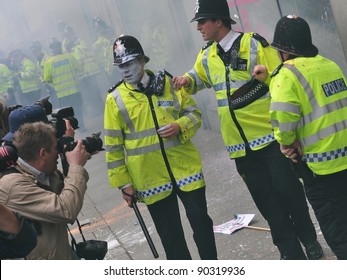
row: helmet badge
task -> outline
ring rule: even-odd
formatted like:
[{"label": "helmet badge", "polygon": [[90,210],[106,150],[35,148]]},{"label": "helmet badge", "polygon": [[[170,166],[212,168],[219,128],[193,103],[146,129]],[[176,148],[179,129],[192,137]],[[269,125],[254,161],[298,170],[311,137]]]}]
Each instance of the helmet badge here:
[{"label": "helmet badge", "polygon": [[290,19],[298,19],[299,17],[295,15],[288,15],[287,18]]},{"label": "helmet badge", "polygon": [[125,55],[125,51],[126,49],[124,45],[121,40],[117,40],[114,47],[114,51],[117,56],[123,56]]},{"label": "helmet badge", "polygon": [[199,12],[200,6],[200,0],[196,0],[195,9],[194,7],[194,12],[195,14]]}]

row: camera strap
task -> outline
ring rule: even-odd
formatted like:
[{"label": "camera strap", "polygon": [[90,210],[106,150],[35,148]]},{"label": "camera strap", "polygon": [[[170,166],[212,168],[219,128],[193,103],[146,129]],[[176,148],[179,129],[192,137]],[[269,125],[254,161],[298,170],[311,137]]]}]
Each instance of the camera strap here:
[{"label": "camera strap", "polygon": [[[71,238],[71,245],[73,250],[76,251],[76,244],[77,244],[76,240],[70,230],[68,225],[66,225],[66,226]],[[76,217],[76,220],[79,230],[80,233],[84,242],[86,241],[86,240],[83,233],[79,220]]]},{"label": "camera strap", "polygon": [[78,225],[79,230],[83,240],[82,242],[76,242],[76,240],[72,234],[68,226],[69,225],[66,225],[69,233],[71,237],[71,246],[73,251],[74,251],[78,258],[88,260],[103,260],[108,251],[108,245],[107,241],[90,239],[91,240],[86,240],[83,234],[81,226],[79,221],[76,217],[76,221]]}]

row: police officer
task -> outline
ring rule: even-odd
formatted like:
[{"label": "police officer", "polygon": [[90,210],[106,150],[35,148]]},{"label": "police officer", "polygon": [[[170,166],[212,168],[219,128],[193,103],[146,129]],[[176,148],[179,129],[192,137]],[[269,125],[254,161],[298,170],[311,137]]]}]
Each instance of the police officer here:
[{"label": "police officer", "polygon": [[238,173],[244,180],[257,207],[270,226],[273,242],[279,249],[281,259],[307,259],[300,242],[305,246],[307,257],[311,259],[319,259],[323,253],[310,217],[302,185],[292,170],[290,162],[286,157],[281,154],[278,143],[274,137],[269,114],[270,98],[268,93],[241,109],[233,110],[229,105],[228,101],[238,88],[251,80],[254,66],[258,64],[265,64],[271,71],[281,63],[276,53],[264,38],[254,33],[240,33],[232,30],[231,25],[236,23],[230,17],[228,5],[226,0],[200,0],[196,2],[195,15],[192,21],[197,21],[197,28],[201,33],[204,40],[209,42],[199,53],[193,68],[182,77],[175,77],[176,88],[183,87],[190,95],[201,89],[213,87],[216,95],[221,126],[221,133],[230,158],[235,160]]},{"label": "police officer", "polygon": [[9,56],[10,64],[10,68],[13,72],[13,76],[18,86],[16,94],[21,105],[31,105],[41,97],[41,83],[37,69],[35,63],[26,56],[22,50],[17,49],[10,52]]},{"label": "police officer", "polygon": [[94,117],[103,113],[104,102],[99,93],[98,76],[100,73],[99,65],[98,65],[94,56],[91,48],[89,48],[86,42],[80,38],[78,38],[73,28],[67,25],[64,30],[64,37],[69,47],[67,53],[71,53],[75,58],[82,66],[83,71],[79,72],[78,77],[83,99],[85,104],[86,110],[91,117]]},{"label": "police officer", "polygon": [[[270,86],[270,91],[272,96],[270,114],[276,138],[280,143],[282,153],[298,162],[297,155],[304,156],[308,166],[314,173],[311,184],[305,184],[306,195],[313,208],[323,234],[328,244],[339,259],[347,259],[347,159],[346,155],[347,141],[347,107],[345,101],[347,94],[346,79],[338,65],[334,62],[318,54],[318,49],[313,45],[309,25],[303,18],[293,15],[288,15],[279,20],[276,26],[272,47],[276,49],[282,59],[282,63],[273,75]],[[259,66],[257,70],[259,79],[266,79],[267,71],[263,66]]]},{"label": "police officer", "polygon": [[113,56],[113,51],[110,47],[112,44],[111,38],[113,37],[113,31],[101,18],[95,17],[92,22],[93,31],[96,38],[92,46],[93,52],[100,66],[100,69],[105,73],[107,77],[109,82],[113,85],[115,80],[117,80],[118,76],[112,60]]},{"label": "police officer", "polygon": [[52,52],[52,56],[47,59],[44,64],[44,81],[49,84],[52,88],[50,92],[53,104],[58,103],[58,107],[66,107],[73,106],[75,114],[78,119],[80,131],[82,131],[86,129],[83,116],[83,101],[79,86],[78,75],[83,69],[79,62],[70,54],[62,54],[62,43],[54,37],[50,38],[49,46]]},{"label": "police officer", "polygon": [[44,64],[44,63],[48,58],[49,57],[48,55],[43,49],[41,42],[38,40],[33,40],[30,47],[30,50],[37,61],[37,67],[39,74],[40,79],[43,80]]},{"label": "police officer", "polygon": [[175,260],[192,259],[184,235],[178,203],[178,196],[183,203],[201,259],[217,259],[217,254],[213,230],[213,223],[207,212],[207,206],[205,194],[205,183],[202,172],[202,165],[199,153],[190,140],[195,134],[201,125],[201,113],[193,99],[187,95],[173,89],[172,81],[162,72],[156,75],[152,71],[143,69],[150,58],[144,54],[142,46],[136,38],[124,34],[116,39],[113,46],[114,54],[114,63],[117,65],[123,79],[110,90],[106,100],[104,121],[105,133],[106,157],[110,187],[119,188],[123,191],[123,197],[131,207],[135,195],[147,206],[163,245],[167,259]]},{"label": "police officer", "polygon": [[0,97],[4,98],[6,100],[7,104],[12,105],[16,104],[14,93],[13,73],[12,72],[9,68],[9,61],[5,56],[4,52],[0,49]]}]

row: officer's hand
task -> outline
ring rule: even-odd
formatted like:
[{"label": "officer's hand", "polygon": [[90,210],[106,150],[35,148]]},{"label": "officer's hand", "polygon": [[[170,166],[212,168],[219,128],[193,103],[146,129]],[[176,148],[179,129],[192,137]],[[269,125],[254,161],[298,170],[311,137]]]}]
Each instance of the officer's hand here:
[{"label": "officer's hand", "polygon": [[84,166],[86,163],[91,157],[91,155],[86,151],[86,147],[83,145],[82,140],[78,140],[77,143],[76,147],[71,151],[66,152],[65,154],[67,161],[70,165],[72,164],[76,164],[82,166]]},{"label": "officer's hand", "polygon": [[288,145],[280,145],[280,149],[283,154],[288,158],[289,158],[295,163],[297,163],[299,158],[302,157],[303,154],[300,146],[294,145],[286,146]]},{"label": "officer's hand", "polygon": [[167,125],[166,125],[157,131],[160,137],[165,138],[175,137],[180,131],[181,129],[178,123],[174,122]]},{"label": "officer's hand", "polygon": [[129,207],[132,207],[132,202],[134,198],[135,194],[135,190],[134,190],[133,186],[128,186],[130,187],[127,187],[123,189],[122,190],[123,198],[127,203]]},{"label": "officer's hand", "polygon": [[186,77],[182,76],[175,76],[177,77],[173,77],[174,88],[177,90],[181,89],[183,87],[190,87],[190,79]]},{"label": "officer's hand", "polygon": [[268,77],[268,71],[266,66],[264,65],[256,65],[253,70],[252,76],[256,79],[261,82],[265,82]]},{"label": "officer's hand", "polygon": [[64,119],[66,128],[65,133],[64,135],[70,137],[74,138],[75,132],[71,124],[70,120],[66,119]]}]

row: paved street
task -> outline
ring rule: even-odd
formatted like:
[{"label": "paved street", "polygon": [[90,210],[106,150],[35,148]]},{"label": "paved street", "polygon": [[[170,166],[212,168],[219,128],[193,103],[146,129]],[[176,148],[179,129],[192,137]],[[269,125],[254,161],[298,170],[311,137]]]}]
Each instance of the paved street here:
[{"label": "paved street", "polygon": [[[132,209],[128,207],[122,198],[120,191],[109,187],[106,168],[104,151],[92,157],[86,165],[90,178],[83,208],[78,218],[84,225],[83,230],[87,239],[100,239],[108,241],[109,250],[106,259],[111,260],[150,260],[154,259],[140,226]],[[207,185],[207,197],[209,213],[216,226],[233,219],[234,214],[256,214],[250,225],[263,228],[269,227],[256,208],[243,182],[235,170],[234,162],[229,160],[219,133],[209,130],[201,129],[195,137],[194,142],[200,151],[204,166],[204,174]],[[215,234],[217,245],[219,260],[279,260],[279,254],[272,242],[270,232],[261,230],[248,229],[244,228],[230,235],[220,234]],[[165,259],[164,252],[146,207],[142,204],[137,204],[140,210],[159,254],[159,259]],[[186,237],[193,259],[199,259],[190,227],[182,210],[182,218],[184,225]],[[102,117],[98,116],[88,123],[89,132],[82,135],[84,137],[89,135],[93,132],[102,131],[103,140],[103,126]],[[312,214],[317,233],[325,253],[325,259],[334,259],[333,255],[327,246],[320,231],[319,226]],[[74,225],[73,234],[80,240],[79,232]],[[78,132],[76,138],[80,137]]]}]

